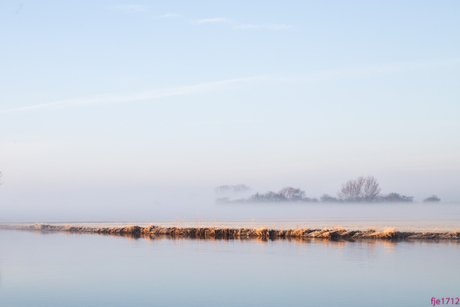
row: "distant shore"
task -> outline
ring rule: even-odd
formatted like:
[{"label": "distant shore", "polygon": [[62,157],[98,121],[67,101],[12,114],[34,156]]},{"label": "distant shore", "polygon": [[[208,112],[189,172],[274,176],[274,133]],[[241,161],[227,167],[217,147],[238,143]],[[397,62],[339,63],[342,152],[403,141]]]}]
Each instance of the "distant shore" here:
[{"label": "distant shore", "polygon": [[92,227],[65,225],[34,224],[32,225],[10,225],[2,224],[0,229],[15,230],[22,230],[52,232],[83,233],[129,236],[132,237],[165,236],[173,237],[215,239],[252,239],[250,238],[269,239],[296,238],[332,240],[346,240],[350,241],[366,239],[393,240],[441,240],[460,241],[460,231],[424,232],[398,231],[394,228],[384,228],[378,231],[375,227],[364,230],[353,230],[336,227],[320,229],[301,228],[284,230],[274,229],[269,229],[265,227],[257,228],[230,228],[208,227],[201,228],[185,227],[164,227],[152,225],[141,227],[136,225],[120,227]]}]

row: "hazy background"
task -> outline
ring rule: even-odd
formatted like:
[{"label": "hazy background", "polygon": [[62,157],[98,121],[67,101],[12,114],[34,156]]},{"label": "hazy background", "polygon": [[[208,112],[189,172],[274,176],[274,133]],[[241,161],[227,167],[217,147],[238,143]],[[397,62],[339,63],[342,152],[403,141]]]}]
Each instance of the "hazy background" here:
[{"label": "hazy background", "polygon": [[243,183],[260,192],[291,186],[302,188],[308,197],[319,197],[322,193],[335,194],[343,182],[361,175],[373,175],[380,181],[383,193],[396,192],[415,197],[416,202],[436,193],[443,201],[460,201],[460,32],[460,1],[289,1],[93,1],[1,1],[0,9],[0,170],[3,174],[0,190],[0,221],[157,219],[213,212],[213,189],[218,185]]}]

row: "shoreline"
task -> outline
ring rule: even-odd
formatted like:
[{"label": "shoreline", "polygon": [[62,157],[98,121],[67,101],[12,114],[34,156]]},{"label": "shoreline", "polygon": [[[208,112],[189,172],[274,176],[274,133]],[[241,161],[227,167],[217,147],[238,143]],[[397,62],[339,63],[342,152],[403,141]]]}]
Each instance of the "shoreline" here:
[{"label": "shoreline", "polygon": [[144,237],[167,236],[173,238],[219,239],[257,239],[272,240],[288,238],[307,239],[338,240],[350,241],[367,239],[380,240],[396,240],[400,241],[413,240],[436,241],[440,240],[447,241],[460,241],[460,231],[425,232],[405,231],[398,231],[394,228],[385,227],[379,231],[375,227],[364,230],[355,230],[345,229],[341,227],[335,227],[320,229],[313,229],[305,227],[301,228],[284,230],[265,228],[267,227],[253,228],[193,227],[163,227],[156,225],[150,225],[145,227],[141,227],[136,225],[120,227],[92,227],[65,225],[62,226],[36,223],[32,225],[0,225],[0,229],[11,230],[18,230],[52,232],[80,233],[113,235],[117,236]]},{"label": "shoreline", "polygon": [[297,229],[305,227],[314,229],[335,228],[339,227],[347,229],[364,231],[370,228],[382,229],[391,227],[396,229],[401,232],[418,232],[422,233],[429,232],[445,232],[460,231],[460,227],[458,219],[427,219],[423,220],[417,219],[391,219],[385,218],[375,219],[365,218],[367,219],[331,218],[326,219],[322,218],[298,219],[259,220],[246,218],[246,220],[196,220],[195,221],[182,219],[168,220],[149,220],[115,221],[68,221],[8,222],[0,221],[0,225],[17,226],[30,226],[36,224],[41,224],[53,226],[70,226],[96,228],[106,228],[125,227],[135,225],[143,228],[152,225],[159,226],[163,228],[221,228],[238,229],[245,228],[256,229],[264,227],[274,230],[278,230]]}]

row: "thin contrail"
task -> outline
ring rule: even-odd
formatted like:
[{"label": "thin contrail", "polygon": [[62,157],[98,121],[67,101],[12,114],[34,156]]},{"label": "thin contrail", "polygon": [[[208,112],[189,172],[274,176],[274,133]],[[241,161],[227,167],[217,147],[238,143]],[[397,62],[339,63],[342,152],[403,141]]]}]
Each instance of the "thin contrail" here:
[{"label": "thin contrail", "polygon": [[191,85],[146,91],[128,94],[105,94],[88,97],[56,101],[47,103],[3,110],[0,110],[0,114],[46,108],[59,107],[66,107],[78,105],[86,105],[106,103],[116,103],[132,101],[137,101],[190,94],[208,91],[217,88],[240,83],[246,83],[258,81],[266,81],[286,83],[293,82],[306,82],[326,80],[341,78],[360,77],[403,72],[409,70],[447,66],[452,66],[460,64],[460,59],[449,59],[449,60],[429,62],[409,62],[390,65],[371,66],[351,69],[329,70],[318,71],[304,74],[288,75],[267,75],[232,79],[202,83]]},{"label": "thin contrail", "polygon": [[80,98],[56,101],[52,102],[35,105],[3,110],[0,110],[0,113],[6,113],[31,110],[37,109],[57,107],[65,107],[79,105],[87,105],[105,103],[115,103],[131,101],[136,101],[161,98],[166,97],[184,95],[202,92],[223,86],[233,84],[266,79],[269,78],[266,76],[259,76],[255,77],[240,78],[203,83],[192,85],[146,91],[128,94],[106,94],[93,96],[84,98]]}]

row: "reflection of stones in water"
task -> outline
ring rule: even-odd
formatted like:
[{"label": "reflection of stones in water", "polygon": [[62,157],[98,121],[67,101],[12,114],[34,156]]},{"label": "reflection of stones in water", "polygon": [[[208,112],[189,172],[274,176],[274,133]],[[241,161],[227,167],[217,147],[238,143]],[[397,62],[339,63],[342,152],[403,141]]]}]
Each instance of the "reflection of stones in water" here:
[{"label": "reflection of stones in water", "polygon": [[396,250],[396,242],[392,241],[388,241],[385,240],[381,241],[383,245],[384,253],[387,254],[392,255],[390,254],[395,254]]},{"label": "reflection of stones in water", "polygon": [[[431,241],[442,240],[460,240],[460,234],[458,231],[448,232],[399,232],[394,228],[384,228],[378,232],[376,227],[369,228],[365,230],[348,230],[341,227],[335,227],[319,229],[302,228],[283,230],[269,229],[265,227],[261,227],[256,229],[250,228],[242,228],[236,229],[212,227],[201,228],[183,227],[162,227],[154,225],[150,225],[145,227],[136,226],[112,227],[90,227],[66,225],[62,226],[41,224],[36,224],[27,226],[15,226],[3,225],[2,228],[7,229],[32,230],[39,235],[50,233],[62,232],[74,234],[92,233],[121,236],[131,239],[137,239],[147,236],[167,236],[171,238],[196,238],[212,240],[238,240],[255,239],[261,242],[267,242],[270,240],[278,240],[283,238],[300,242],[313,239],[318,240],[323,240],[327,245],[337,241],[353,241],[366,239],[366,241],[372,249],[375,249],[376,240],[398,241],[405,240],[427,240]],[[392,247],[391,243],[383,247]]]}]

